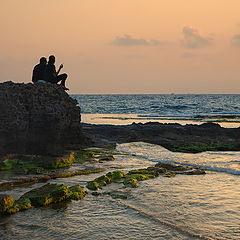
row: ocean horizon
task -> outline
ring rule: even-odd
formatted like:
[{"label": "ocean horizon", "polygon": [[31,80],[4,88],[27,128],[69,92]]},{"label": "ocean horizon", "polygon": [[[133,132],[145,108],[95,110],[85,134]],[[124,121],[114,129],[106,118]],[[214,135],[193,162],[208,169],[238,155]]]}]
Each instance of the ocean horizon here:
[{"label": "ocean horizon", "polygon": [[214,122],[219,124],[224,127],[240,127],[240,94],[86,94],[75,94],[71,96],[77,100],[81,109],[82,122],[96,124],[113,124],[117,125],[130,124],[134,122],[139,123],[139,122],[144,123],[151,121],[157,121],[163,123],[197,124],[199,124],[206,122]]}]

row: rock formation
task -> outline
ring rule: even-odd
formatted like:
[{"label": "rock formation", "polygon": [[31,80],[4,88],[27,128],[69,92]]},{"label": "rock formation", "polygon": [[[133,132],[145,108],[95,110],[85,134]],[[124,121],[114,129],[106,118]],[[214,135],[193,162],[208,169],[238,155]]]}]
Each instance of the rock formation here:
[{"label": "rock formation", "polygon": [[160,145],[172,151],[187,152],[195,153],[205,151],[240,151],[240,128],[224,128],[217,124],[211,123],[206,123],[199,125],[194,125],[190,124],[186,125],[174,124],[164,124],[156,122],[150,122],[143,124],[142,123],[127,125],[95,125],[83,123],[82,126],[84,135],[88,136],[94,141],[96,146],[106,144],[111,144],[142,141],[145,142]]},{"label": "rock formation", "polygon": [[81,144],[84,140],[81,130],[80,123],[80,109],[77,105],[77,101],[71,98],[61,87],[54,84],[47,83],[32,84],[14,83],[9,81],[9,82],[0,83],[0,154],[16,153],[25,154],[56,155],[61,154],[66,146],[70,144]]}]

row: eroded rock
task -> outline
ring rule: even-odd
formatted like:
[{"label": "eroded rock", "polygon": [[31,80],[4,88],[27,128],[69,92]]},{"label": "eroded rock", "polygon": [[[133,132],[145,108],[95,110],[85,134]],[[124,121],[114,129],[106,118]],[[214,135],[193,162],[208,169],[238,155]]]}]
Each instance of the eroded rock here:
[{"label": "eroded rock", "polygon": [[[80,109],[77,105],[77,101],[73,99],[58,85],[48,83],[44,84],[28,84],[8,82],[0,83],[0,154],[16,153],[27,154],[54,155],[63,153],[66,146],[72,144],[83,144],[84,140],[80,125]],[[6,163],[6,167],[10,165],[10,163]]]}]

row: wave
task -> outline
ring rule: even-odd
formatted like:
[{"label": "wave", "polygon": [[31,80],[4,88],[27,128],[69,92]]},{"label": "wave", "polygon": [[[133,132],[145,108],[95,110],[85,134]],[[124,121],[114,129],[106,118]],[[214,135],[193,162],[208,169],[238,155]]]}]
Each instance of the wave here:
[{"label": "wave", "polygon": [[191,238],[191,239],[194,238],[208,240],[213,240],[213,238],[199,234],[193,232],[188,229],[181,227],[171,223],[159,218],[157,218],[147,212],[142,208],[138,207],[140,206],[135,206],[130,203],[125,201],[119,200],[122,204],[131,209],[136,211],[141,215],[153,221],[161,224],[165,226],[175,230],[182,234]]},{"label": "wave", "polygon": [[133,143],[121,144],[117,146],[117,150],[127,153],[135,157],[143,159],[147,161],[154,162],[161,162],[177,164],[194,167],[198,167],[209,171],[225,173],[233,175],[240,175],[240,163],[239,159],[240,155],[240,152],[206,152],[195,154],[188,153],[172,152],[162,147],[157,145],[140,142]]},{"label": "wave", "polygon": [[214,95],[163,95],[165,94],[153,95],[142,94],[136,95],[110,95],[70,95],[77,100],[81,109],[82,113],[89,114],[154,114],[162,116],[169,116],[167,115],[175,116],[179,115],[188,116],[186,115],[193,116],[202,115],[206,116],[213,115],[240,115],[239,95],[220,95],[222,94]]},{"label": "wave", "polygon": [[201,168],[205,170],[216,172],[221,172],[230,174],[235,175],[240,175],[240,170],[237,170],[232,168],[213,166],[203,164],[199,164],[187,163],[175,161],[167,160],[163,161],[165,160],[149,159],[147,160],[155,162],[160,162],[171,163],[184,165],[186,166],[197,167]]}]

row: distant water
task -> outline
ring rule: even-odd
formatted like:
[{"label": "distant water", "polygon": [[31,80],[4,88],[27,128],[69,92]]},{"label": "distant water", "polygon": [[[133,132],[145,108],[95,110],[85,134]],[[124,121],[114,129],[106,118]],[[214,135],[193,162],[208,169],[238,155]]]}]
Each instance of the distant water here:
[{"label": "distant water", "polygon": [[136,114],[142,117],[195,117],[200,115],[203,116],[240,116],[240,94],[236,95],[217,94],[211,95],[181,94],[171,94],[165,95],[161,94],[155,95],[154,94],[132,95],[125,94],[123,95],[71,95],[78,101],[81,108],[81,112],[84,114]]}]

